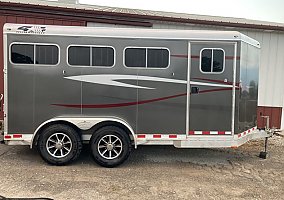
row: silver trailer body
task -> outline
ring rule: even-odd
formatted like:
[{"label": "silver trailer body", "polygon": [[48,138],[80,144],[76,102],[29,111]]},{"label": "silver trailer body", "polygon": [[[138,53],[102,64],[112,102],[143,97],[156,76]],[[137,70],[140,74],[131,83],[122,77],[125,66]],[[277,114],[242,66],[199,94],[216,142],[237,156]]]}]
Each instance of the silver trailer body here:
[{"label": "silver trailer body", "polygon": [[4,62],[5,84],[4,107],[5,111],[4,122],[4,137],[7,144],[25,144],[33,146],[39,138],[42,131],[50,125],[61,123],[72,127],[79,132],[80,138],[88,142],[98,129],[110,124],[124,129],[129,135],[135,146],[142,144],[171,144],[177,147],[237,147],[251,139],[262,137],[268,137],[269,133],[258,130],[256,126],[258,89],[259,53],[260,43],[238,32],[157,30],[134,29],[94,28],[6,24],[4,28]]}]

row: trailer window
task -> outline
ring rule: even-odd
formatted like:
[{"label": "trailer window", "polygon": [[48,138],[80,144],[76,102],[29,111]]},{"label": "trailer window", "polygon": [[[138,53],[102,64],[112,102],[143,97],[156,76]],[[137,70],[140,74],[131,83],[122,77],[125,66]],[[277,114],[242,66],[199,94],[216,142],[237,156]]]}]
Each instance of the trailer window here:
[{"label": "trailer window", "polygon": [[55,65],[58,63],[59,59],[59,47],[55,45],[38,43],[24,44],[23,43],[19,44],[16,43],[11,45],[10,53],[11,51],[10,59],[11,57],[11,62],[15,64],[26,64],[45,65]]},{"label": "trailer window", "polygon": [[200,70],[205,73],[222,73],[224,70],[225,53],[223,49],[203,49],[201,50],[200,63]]},{"label": "trailer window", "polygon": [[19,64],[34,64],[34,45],[32,44],[13,44],[11,47],[11,59],[12,63]]},{"label": "trailer window", "polygon": [[125,49],[125,65],[128,67],[146,67],[146,48],[129,48]]},{"label": "trailer window", "polygon": [[36,64],[41,64],[56,65],[58,63],[59,51],[58,47],[54,45],[36,45]]},{"label": "trailer window", "polygon": [[169,63],[169,51],[166,49],[148,49],[147,52],[147,67],[150,68],[164,68],[168,67]]},{"label": "trailer window", "polygon": [[72,46],[68,48],[68,62],[70,65],[81,66],[90,66],[90,48],[92,47],[80,46]]},{"label": "trailer window", "polygon": [[134,47],[130,47],[125,49],[124,54],[124,63],[126,67],[132,67],[137,68],[135,67],[144,68],[167,68],[169,65],[169,56],[170,54],[168,49],[164,48],[148,48]]},{"label": "trailer window", "polygon": [[110,47],[92,47],[92,66],[106,66],[110,67],[114,65],[114,49]]}]

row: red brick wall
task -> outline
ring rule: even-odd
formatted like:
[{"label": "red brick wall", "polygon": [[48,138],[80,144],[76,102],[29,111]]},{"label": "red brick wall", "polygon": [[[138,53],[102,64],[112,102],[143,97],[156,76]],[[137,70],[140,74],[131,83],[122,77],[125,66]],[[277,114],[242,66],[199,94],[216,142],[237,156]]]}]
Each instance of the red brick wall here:
[{"label": "red brick wall", "polygon": [[280,129],[281,123],[282,108],[280,107],[272,107],[260,106],[258,107],[257,116],[257,122],[258,128],[264,128],[266,125],[266,119],[260,116],[269,116],[270,124],[270,128],[275,128]]}]

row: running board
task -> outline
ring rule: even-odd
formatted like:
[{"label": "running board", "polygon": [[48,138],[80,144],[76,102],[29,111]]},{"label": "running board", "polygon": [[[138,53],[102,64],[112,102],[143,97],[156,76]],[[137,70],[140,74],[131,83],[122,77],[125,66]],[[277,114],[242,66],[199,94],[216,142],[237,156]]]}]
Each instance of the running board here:
[{"label": "running board", "polygon": [[255,130],[254,131],[244,134],[239,134],[232,136],[200,136],[188,137],[187,140],[174,141],[173,143],[175,147],[180,148],[223,148],[225,147],[236,148],[242,145],[251,140],[270,137],[273,135],[273,131]]}]

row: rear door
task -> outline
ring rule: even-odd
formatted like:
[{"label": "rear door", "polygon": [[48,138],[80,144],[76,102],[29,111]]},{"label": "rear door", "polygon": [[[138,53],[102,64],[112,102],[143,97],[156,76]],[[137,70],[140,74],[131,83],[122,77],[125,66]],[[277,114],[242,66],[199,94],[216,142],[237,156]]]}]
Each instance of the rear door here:
[{"label": "rear door", "polygon": [[231,134],[232,127],[233,97],[232,99],[234,76],[235,43],[227,42],[205,42],[191,42],[190,45],[191,58],[190,64],[191,68],[190,75],[190,87],[189,110],[189,135],[200,134],[206,135],[213,134]]}]

